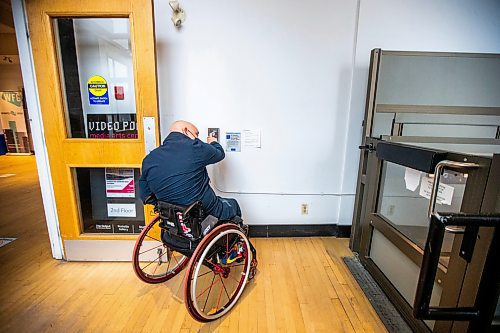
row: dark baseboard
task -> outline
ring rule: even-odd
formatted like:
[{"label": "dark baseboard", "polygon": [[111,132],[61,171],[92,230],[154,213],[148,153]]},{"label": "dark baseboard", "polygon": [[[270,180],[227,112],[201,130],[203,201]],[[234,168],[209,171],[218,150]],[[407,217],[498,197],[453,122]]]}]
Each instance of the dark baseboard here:
[{"label": "dark baseboard", "polygon": [[351,226],[349,225],[325,224],[308,224],[306,225],[249,225],[249,233],[250,237],[302,237],[325,236],[332,236],[342,238],[350,238]]},{"label": "dark baseboard", "polygon": [[351,234],[351,225],[337,225],[339,232],[337,236],[335,237],[342,238],[350,238]]}]

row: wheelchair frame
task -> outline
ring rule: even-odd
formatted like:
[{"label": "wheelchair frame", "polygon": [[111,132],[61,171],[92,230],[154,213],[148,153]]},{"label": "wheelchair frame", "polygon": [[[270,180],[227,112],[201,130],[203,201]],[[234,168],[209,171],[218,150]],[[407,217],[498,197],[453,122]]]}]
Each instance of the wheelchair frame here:
[{"label": "wheelchair frame", "polygon": [[213,227],[204,235],[200,226],[202,221],[207,217],[199,201],[187,206],[174,205],[169,203],[158,201],[155,206],[156,215],[153,219],[142,231],[137,239],[134,249],[132,258],[134,271],[141,280],[147,283],[160,283],[168,281],[187,267],[184,283],[184,303],[191,316],[198,321],[207,322],[218,319],[227,313],[236,304],[248,281],[252,279],[256,273],[257,259],[255,249],[246,235],[247,226],[243,224],[243,220],[218,221],[217,225]]}]

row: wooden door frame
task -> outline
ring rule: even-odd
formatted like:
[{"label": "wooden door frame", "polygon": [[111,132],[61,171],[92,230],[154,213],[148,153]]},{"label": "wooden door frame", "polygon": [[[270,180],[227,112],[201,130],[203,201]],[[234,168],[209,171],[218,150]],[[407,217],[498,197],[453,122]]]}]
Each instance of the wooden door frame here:
[{"label": "wooden door frame", "polygon": [[44,132],[41,114],[41,109],[38,94],[31,45],[28,36],[27,17],[25,13],[24,0],[11,0],[16,36],[18,47],[26,101],[29,111],[34,149],[36,153],[36,160],[42,198],[44,210],[52,253],[52,256],[56,259],[64,259],[64,252],[61,235],[59,229],[59,222],[55,202],[52,181],[50,174],[49,162],[47,149],[44,143]]},{"label": "wooden door frame", "polygon": [[[50,170],[54,203],[58,224],[59,238],[65,240],[134,240],[137,236],[105,235],[83,234],[80,218],[73,167],[129,167],[140,168],[142,160],[145,155],[145,148],[143,128],[143,117],[151,117],[155,118],[156,134],[156,146],[159,142],[159,134],[155,47],[153,5],[151,0],[135,1],[120,1],[103,7],[101,0],[90,0],[85,3],[85,8],[81,8],[80,3],[67,0],[52,1],[48,0],[25,0],[27,18],[32,51],[31,57],[35,71],[40,110],[55,110],[51,112],[40,112],[40,120],[44,133],[51,133],[45,139],[48,165]],[[72,139],[67,134],[65,109],[60,70],[52,19],[57,17],[121,17],[128,18],[130,23],[130,38],[132,46],[132,64],[134,72],[134,87],[138,138],[125,140],[111,139]],[[66,199],[62,193],[74,194]],[[105,162],[101,161],[102,156],[108,157]]]}]

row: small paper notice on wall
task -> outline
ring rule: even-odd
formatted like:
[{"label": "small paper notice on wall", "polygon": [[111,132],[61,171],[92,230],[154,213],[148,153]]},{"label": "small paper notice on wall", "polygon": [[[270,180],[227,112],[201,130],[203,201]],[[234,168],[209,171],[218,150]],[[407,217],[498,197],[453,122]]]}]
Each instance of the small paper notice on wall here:
[{"label": "small paper notice on wall", "polygon": [[[454,191],[454,187],[446,184],[439,184],[436,200],[437,204],[451,205]],[[419,195],[428,199],[432,198],[431,197],[433,183],[433,179],[425,176],[422,179],[420,186],[420,190]]]},{"label": "small paper notice on wall", "polygon": [[405,176],[404,176],[406,188],[407,189],[411,191],[415,191],[419,185],[420,183],[421,172],[417,170],[406,167],[405,170]]},{"label": "small paper notice on wall", "polygon": [[259,148],[261,148],[261,131],[259,130],[243,130],[243,143],[244,147]]},{"label": "small paper notice on wall", "polygon": [[108,217],[136,217],[136,208],[135,204],[123,204],[111,203],[107,203]]},{"label": "small paper notice on wall", "polygon": [[226,151],[229,152],[241,152],[241,133],[239,132],[227,132],[226,135]]},{"label": "small paper notice on wall", "polygon": [[134,169],[130,168],[106,168],[105,171],[106,197],[111,198],[135,198],[134,173]]}]

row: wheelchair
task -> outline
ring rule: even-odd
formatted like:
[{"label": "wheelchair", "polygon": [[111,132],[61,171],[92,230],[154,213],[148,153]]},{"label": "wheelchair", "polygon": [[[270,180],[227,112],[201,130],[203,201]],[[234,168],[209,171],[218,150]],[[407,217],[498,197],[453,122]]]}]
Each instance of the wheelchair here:
[{"label": "wheelchair", "polygon": [[201,202],[196,202],[188,206],[175,205],[150,198],[145,203],[154,203],[156,216],[142,231],[137,239],[133,252],[133,267],[137,276],[144,282],[154,284],[168,281],[187,267],[184,283],[184,303],[191,316],[201,322],[213,321],[228,313],[237,302],[249,280],[255,276],[257,263],[256,251],[247,236],[248,228],[239,217],[229,220],[220,220],[204,212]]}]

